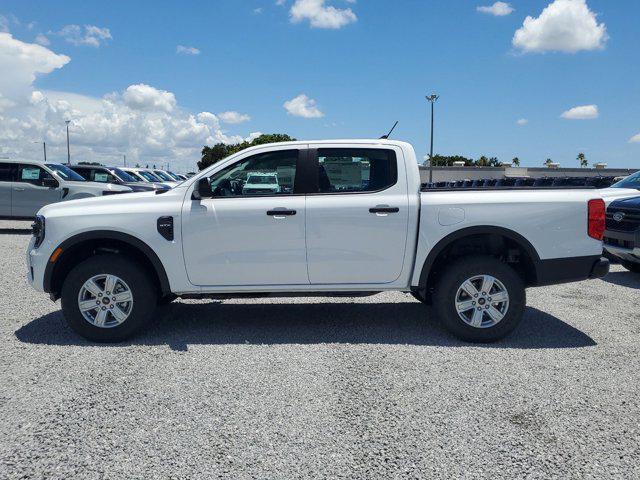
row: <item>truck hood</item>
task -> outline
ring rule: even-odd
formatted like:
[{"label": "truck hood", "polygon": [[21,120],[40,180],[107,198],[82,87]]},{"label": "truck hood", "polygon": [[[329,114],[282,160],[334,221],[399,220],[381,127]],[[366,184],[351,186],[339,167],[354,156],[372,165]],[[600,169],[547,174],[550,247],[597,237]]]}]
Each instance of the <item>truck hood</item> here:
[{"label": "truck hood", "polygon": [[634,197],[618,199],[611,203],[611,207],[640,210],[640,192],[636,192],[638,195]]},{"label": "truck hood", "polygon": [[619,199],[627,198],[636,197],[640,196],[640,191],[635,189],[621,188],[610,187],[603,189],[597,190],[598,194],[602,197],[608,206],[612,201]]},{"label": "truck hood", "polygon": [[[154,190],[147,192],[137,192],[118,195],[112,195],[84,198],[49,204],[44,207],[37,213],[46,217],[63,216],[88,215],[102,213],[108,211],[121,211],[134,210],[138,205],[154,202],[162,196],[167,194],[157,195]],[[98,184],[102,187],[106,187],[106,184]]]}]

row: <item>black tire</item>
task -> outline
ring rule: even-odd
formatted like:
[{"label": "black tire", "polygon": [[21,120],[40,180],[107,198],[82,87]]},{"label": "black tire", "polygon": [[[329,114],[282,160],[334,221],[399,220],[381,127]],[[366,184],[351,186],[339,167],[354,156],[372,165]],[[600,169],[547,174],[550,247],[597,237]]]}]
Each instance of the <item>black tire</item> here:
[{"label": "black tire", "polygon": [[636,273],[640,273],[640,263],[631,262],[626,260],[620,260],[621,265],[626,269],[632,272]]},{"label": "black tire", "polygon": [[[436,282],[433,302],[437,317],[450,332],[460,339],[471,342],[491,342],[499,340],[513,331],[521,321],[526,303],[526,295],[523,280],[512,268],[495,258],[488,256],[468,256],[458,259],[446,267],[445,271]],[[458,314],[455,303],[458,290],[464,281],[478,275],[490,275],[497,279],[506,289],[509,296],[509,304],[502,320],[492,326],[484,328],[474,327],[464,322]]]},{"label": "black tire", "polygon": [[[157,292],[148,270],[134,260],[120,255],[112,254],[95,255],[82,262],[71,270],[64,281],[62,289],[61,300],[63,314],[69,325],[75,332],[87,339],[98,342],[120,342],[130,337],[150,319],[156,309],[157,301]],[[78,297],[83,284],[92,277],[101,274],[110,274],[118,276],[129,286],[134,301],[128,317],[119,325],[109,328],[95,326],[83,317],[78,304]]]}]

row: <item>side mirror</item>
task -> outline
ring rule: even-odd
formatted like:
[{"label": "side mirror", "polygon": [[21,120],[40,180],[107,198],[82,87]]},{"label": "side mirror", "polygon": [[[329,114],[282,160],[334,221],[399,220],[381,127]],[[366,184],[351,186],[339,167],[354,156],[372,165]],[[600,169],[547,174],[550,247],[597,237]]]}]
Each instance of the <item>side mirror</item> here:
[{"label": "side mirror", "polygon": [[193,193],[193,198],[198,200],[208,198],[213,198],[213,193],[210,182],[209,182],[208,178],[203,178],[198,181]]},{"label": "side mirror", "polygon": [[52,188],[56,188],[60,185],[56,179],[48,177],[46,177],[42,179],[42,185],[43,187]]}]

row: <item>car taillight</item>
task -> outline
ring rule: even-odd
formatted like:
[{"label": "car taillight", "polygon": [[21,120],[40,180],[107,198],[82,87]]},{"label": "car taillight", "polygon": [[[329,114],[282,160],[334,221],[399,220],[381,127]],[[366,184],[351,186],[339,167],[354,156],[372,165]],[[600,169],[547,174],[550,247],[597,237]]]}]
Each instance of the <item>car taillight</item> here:
[{"label": "car taillight", "polygon": [[602,240],[605,232],[605,211],[606,209],[604,200],[600,199],[593,199],[588,201],[588,235],[593,238],[598,240]]}]

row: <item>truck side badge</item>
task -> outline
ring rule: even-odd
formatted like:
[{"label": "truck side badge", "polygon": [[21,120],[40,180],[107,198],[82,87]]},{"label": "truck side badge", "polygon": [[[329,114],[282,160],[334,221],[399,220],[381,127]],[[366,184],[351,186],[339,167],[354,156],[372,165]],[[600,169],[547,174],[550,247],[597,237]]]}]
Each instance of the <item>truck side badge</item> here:
[{"label": "truck side badge", "polygon": [[170,241],[174,241],[174,224],[172,216],[166,216],[158,218],[157,223],[157,230],[166,240]]}]

